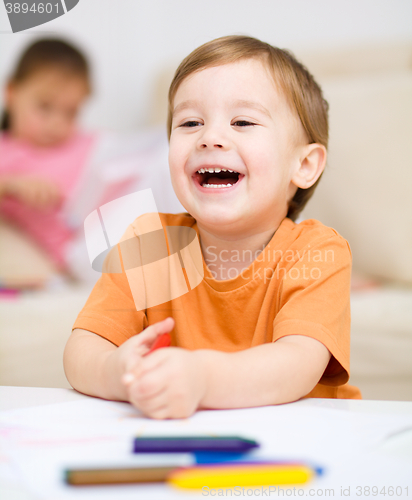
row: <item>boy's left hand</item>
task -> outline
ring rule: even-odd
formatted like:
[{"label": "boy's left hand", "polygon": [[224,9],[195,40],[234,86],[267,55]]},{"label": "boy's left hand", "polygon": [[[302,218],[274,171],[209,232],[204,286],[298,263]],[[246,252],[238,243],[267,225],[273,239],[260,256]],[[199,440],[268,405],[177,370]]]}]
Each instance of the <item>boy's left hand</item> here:
[{"label": "boy's left hand", "polygon": [[161,348],[142,358],[138,366],[132,371],[123,376],[122,380],[127,389],[129,401],[147,416],[157,419],[176,418],[186,418],[193,414],[199,406],[206,391],[206,377],[205,370],[195,351],[191,351],[176,347]]}]

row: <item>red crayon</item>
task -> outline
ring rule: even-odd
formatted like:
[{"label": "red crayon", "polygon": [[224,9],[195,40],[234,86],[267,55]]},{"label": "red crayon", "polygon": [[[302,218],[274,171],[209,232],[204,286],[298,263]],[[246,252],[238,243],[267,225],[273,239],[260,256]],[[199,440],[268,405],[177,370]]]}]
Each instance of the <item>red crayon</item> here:
[{"label": "red crayon", "polygon": [[159,348],[167,347],[171,345],[171,338],[169,333],[166,333],[159,335],[150,349],[145,355],[145,356],[151,353],[155,350]]}]

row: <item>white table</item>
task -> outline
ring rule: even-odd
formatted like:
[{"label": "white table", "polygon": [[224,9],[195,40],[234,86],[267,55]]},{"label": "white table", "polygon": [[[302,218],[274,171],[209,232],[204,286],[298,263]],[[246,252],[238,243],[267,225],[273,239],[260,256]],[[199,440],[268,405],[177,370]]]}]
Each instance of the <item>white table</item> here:
[{"label": "white table", "polygon": [[[410,420],[412,425],[412,402],[375,401],[318,399],[305,399],[289,405],[283,405],[303,412],[305,408],[324,408],[330,410],[339,410],[336,415],[342,415],[342,410],[352,417],[362,419],[367,413],[371,418],[377,415],[395,416],[402,416]],[[29,408],[37,406],[63,403],[73,401],[82,401],[95,399],[80,394],[70,389],[33,388],[17,387],[0,387],[0,411],[18,409]],[[404,479],[402,486],[402,495],[393,494],[393,498],[412,498],[412,426],[410,430],[395,434],[378,445],[368,452],[370,457],[375,457],[380,459],[397,460],[403,467],[408,465],[411,475],[397,476]],[[8,483],[4,478],[0,478],[0,499],[5,500],[20,500],[37,499],[21,485]],[[351,496],[341,496],[341,488],[345,488],[348,477],[342,477],[342,483],[335,477],[331,484],[335,489],[334,498],[367,498],[363,489],[356,493],[352,484]],[[193,498],[189,495],[171,496],[164,494],[157,497],[162,499],[171,498]],[[375,463],[367,463],[365,467],[365,473],[367,478]],[[324,485],[330,487],[331,483],[319,481],[315,484],[319,489]],[[288,432],[288,422],[284,422],[283,432]],[[280,495],[271,493],[270,497],[275,498]],[[387,496],[377,495],[376,498],[387,498]],[[250,429],[245,429],[245,434],[250,434]],[[237,410],[232,410],[235,419]],[[328,458],[325,453],[324,462],[327,462]],[[262,496],[262,492],[252,497]],[[195,498],[199,498],[203,495],[199,493]],[[265,407],[270,410],[277,407]],[[409,495],[405,495],[407,486]],[[257,421],[258,425],[258,413],[256,408]],[[147,498],[158,498],[153,495]],[[333,417],[333,413],[329,412],[329,416]],[[136,494],[136,498],[144,498]],[[398,486],[388,484],[387,486]],[[305,496],[309,496],[306,491]]]}]

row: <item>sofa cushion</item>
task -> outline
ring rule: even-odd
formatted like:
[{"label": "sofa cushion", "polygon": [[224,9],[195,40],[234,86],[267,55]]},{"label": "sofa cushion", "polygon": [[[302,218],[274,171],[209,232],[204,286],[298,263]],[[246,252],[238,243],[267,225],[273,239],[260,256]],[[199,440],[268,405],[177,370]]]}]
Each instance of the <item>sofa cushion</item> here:
[{"label": "sofa cushion", "polygon": [[0,220],[0,287],[13,288],[41,287],[51,279],[57,273],[54,265],[44,252],[39,248],[27,237],[15,227],[12,225]]},{"label": "sofa cushion", "polygon": [[412,198],[410,190],[412,185],[412,170],[410,158],[410,140],[412,136],[412,72],[405,71],[392,74],[372,74],[357,76],[352,75],[326,79],[321,83],[330,106],[330,142],[328,163],[318,188],[302,214],[302,218],[315,218],[334,228],[348,240],[352,249],[354,269],[382,278],[412,284]]}]

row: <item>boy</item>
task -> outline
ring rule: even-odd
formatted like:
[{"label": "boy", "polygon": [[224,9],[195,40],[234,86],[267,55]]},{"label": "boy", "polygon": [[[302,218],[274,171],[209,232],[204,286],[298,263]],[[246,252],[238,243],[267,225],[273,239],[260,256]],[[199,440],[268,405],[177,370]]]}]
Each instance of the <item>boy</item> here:
[{"label": "boy", "polygon": [[[311,195],[324,169],[328,136],[327,105],[313,77],[288,53],[251,37],[231,36],[217,39],[198,48],[183,61],[177,70],[169,92],[170,171],[174,190],[188,214],[160,214],[162,227],[185,226],[195,229],[202,250],[204,277],[201,283],[184,295],[156,306],[136,310],[126,271],[103,274],[78,317],[65,351],[64,362],[68,381],[79,391],[102,398],[129,401],[146,415],[158,419],[187,417],[199,408],[239,408],[292,402],[303,397],[360,398],[359,390],[348,385],[350,325],[349,299],[351,259],[348,243],[332,229],[312,219],[295,224],[295,219]],[[158,350],[144,357],[157,336],[171,331],[172,347]],[[139,218],[129,227],[128,238],[139,235]]]}]

